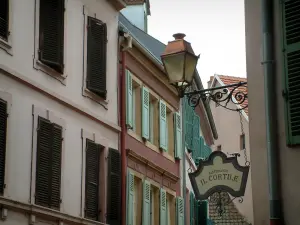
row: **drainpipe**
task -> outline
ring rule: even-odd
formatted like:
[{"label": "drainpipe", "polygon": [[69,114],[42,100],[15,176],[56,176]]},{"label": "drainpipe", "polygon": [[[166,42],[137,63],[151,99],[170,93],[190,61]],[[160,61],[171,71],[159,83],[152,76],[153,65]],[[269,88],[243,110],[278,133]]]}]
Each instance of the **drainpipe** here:
[{"label": "drainpipe", "polygon": [[276,101],[275,96],[276,90],[275,75],[274,71],[273,34],[273,12],[274,8],[273,4],[273,0],[262,0],[262,22],[263,44],[263,55],[264,81],[265,101],[266,125],[267,146],[268,168],[269,193],[270,215],[270,225],[281,225],[282,220],[281,201],[279,167],[279,151],[277,143],[276,130],[277,126],[276,117]]},{"label": "drainpipe", "polygon": [[122,225],[126,225],[126,173],[127,169],[126,162],[126,152],[125,145],[126,125],[126,91],[125,86],[126,88],[125,67],[126,67],[125,62],[125,55],[126,55],[125,51],[121,51],[121,61],[122,65],[121,66],[120,88],[121,114],[120,112],[121,132],[121,185],[121,216],[121,223]]}]

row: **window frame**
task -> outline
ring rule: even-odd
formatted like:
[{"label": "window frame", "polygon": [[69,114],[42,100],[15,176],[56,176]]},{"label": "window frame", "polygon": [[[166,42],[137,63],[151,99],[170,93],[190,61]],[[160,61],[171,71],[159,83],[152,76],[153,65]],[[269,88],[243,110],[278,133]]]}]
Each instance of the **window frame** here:
[{"label": "window frame", "polygon": [[104,138],[99,134],[93,133],[83,129],[81,129],[82,149],[82,159],[81,178],[82,176],[81,183],[81,202],[83,203],[81,206],[80,213],[81,217],[85,218],[85,200],[86,194],[85,189],[86,181],[85,177],[86,171],[86,140],[88,139],[102,146],[102,148],[100,151],[100,155],[99,164],[100,162],[99,171],[99,183],[98,196],[99,194],[98,205],[99,211],[100,211],[98,219],[99,220],[95,222],[104,222],[106,218],[107,204],[107,197],[106,199],[107,191],[107,187],[108,163],[107,159],[108,155],[108,140]]},{"label": "window frame", "polygon": [[59,210],[54,209],[50,209],[56,211],[61,211],[64,207],[63,195],[64,193],[64,181],[63,183],[64,172],[63,167],[64,169],[65,149],[65,140],[64,142],[65,137],[66,125],[65,120],[57,116],[51,111],[44,109],[38,107],[34,105],[32,105],[33,125],[32,135],[33,145],[33,149],[31,157],[32,158],[31,165],[31,183],[30,202],[31,204],[41,208],[45,208],[45,207],[35,204],[36,180],[36,171],[37,149],[37,136],[38,122],[38,118],[41,117],[50,121],[62,127],[62,137],[61,158],[61,186],[60,195],[61,203],[59,209]]},{"label": "window frame", "polygon": [[[40,43],[39,45],[40,31],[39,29],[40,25],[40,1],[42,0],[35,0],[35,19],[34,24],[35,22],[34,41],[34,54],[33,67],[37,70],[42,71],[42,73],[50,76],[59,81],[61,84],[66,85],[66,79],[68,75],[67,60],[67,35],[64,35],[64,42],[63,49],[64,53],[63,56],[64,68],[63,73],[60,73],[48,66],[43,63],[39,60],[39,49]],[[63,0],[65,9],[64,10],[64,33],[66,33],[67,29],[67,22],[68,4],[68,0]]]},{"label": "window frame", "polygon": [[[107,82],[108,82],[108,79],[106,79],[106,82],[107,95],[106,99],[94,93],[87,88],[86,79],[87,81],[87,61],[88,35],[88,17],[92,17],[98,19],[102,21],[99,17],[99,12],[98,14],[89,8],[85,5],[83,7],[83,71],[82,92],[82,96],[86,97],[97,103],[101,105],[106,109],[107,109],[107,105],[109,104],[109,97],[108,90],[109,86]],[[108,76],[106,72],[106,78],[109,77]],[[107,36],[109,36],[108,31],[107,32]]]},{"label": "window frame", "polygon": [[11,31],[13,27],[13,4],[12,0],[8,0],[8,33],[7,40],[3,39],[5,38],[0,37],[0,48],[6,52],[8,54],[12,56],[13,55],[13,51],[12,47],[13,45],[13,41]]},{"label": "window frame", "polygon": [[[10,162],[12,157],[10,157],[10,143],[9,138],[11,137],[10,132],[11,109],[12,105],[12,96],[10,93],[6,92],[0,90],[0,99],[4,100],[6,102],[7,106],[7,112],[8,116],[7,118],[6,137],[5,158],[5,169],[4,182],[5,186],[10,186],[9,183],[10,176],[8,176],[9,167],[7,162]],[[9,197],[9,189],[5,187],[4,186],[3,195],[0,195],[2,197]]]}]

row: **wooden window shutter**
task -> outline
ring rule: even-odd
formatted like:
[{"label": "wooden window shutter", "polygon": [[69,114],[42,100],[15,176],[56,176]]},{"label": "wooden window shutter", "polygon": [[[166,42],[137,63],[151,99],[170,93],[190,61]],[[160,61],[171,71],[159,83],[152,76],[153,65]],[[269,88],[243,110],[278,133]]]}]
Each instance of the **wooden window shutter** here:
[{"label": "wooden window shutter", "polygon": [[142,90],[142,136],[144,140],[149,140],[150,134],[149,136],[150,130],[150,99],[149,90],[145,87],[143,87]]},{"label": "wooden window shutter", "polygon": [[126,70],[126,122],[127,128],[132,129],[133,127],[133,92],[132,79],[131,74],[129,70]]},{"label": "wooden window shutter", "polygon": [[208,210],[208,202],[206,201],[198,201],[198,223],[197,225],[207,224]]},{"label": "wooden window shutter", "polygon": [[150,193],[151,187],[149,181],[145,180],[143,184],[143,208],[142,225],[151,225],[150,222],[151,220],[150,209],[151,211],[150,207],[151,197]]},{"label": "wooden window shutter", "polygon": [[167,208],[166,203],[167,205],[166,199],[167,195],[166,197],[166,191],[162,188],[160,188],[160,225],[165,225],[167,222],[167,212]]},{"label": "wooden window shutter", "polygon": [[121,203],[121,158],[120,153],[118,150],[112,149],[110,147],[109,151],[108,164],[108,171],[107,202],[107,223],[111,225],[120,225],[121,223],[121,207],[120,209]]},{"label": "wooden window shutter", "polygon": [[285,69],[284,74],[285,85],[284,90],[285,107],[286,125],[286,129],[287,145],[293,145],[300,144],[300,112],[298,108],[298,103],[300,100],[300,90],[299,86],[300,78],[300,19],[299,15],[300,3],[299,1],[291,0],[286,0],[281,2],[282,9],[282,13],[283,37],[283,47],[284,69]]},{"label": "wooden window shutter", "polygon": [[100,155],[101,145],[97,144],[94,142],[88,139],[86,139],[86,163],[85,186],[85,218],[98,221],[99,215],[99,173],[100,159]]},{"label": "wooden window shutter", "polygon": [[7,109],[7,102],[4,101],[0,99],[0,195],[3,195],[4,191],[5,183],[5,167],[6,149],[6,141],[7,123],[7,116],[8,118]]},{"label": "wooden window shutter", "polygon": [[198,214],[198,210],[199,212],[198,207],[199,209],[198,203],[199,201],[194,198],[194,224],[196,225],[200,224],[198,222],[198,217],[199,219]]},{"label": "wooden window shutter", "polygon": [[194,195],[191,191],[190,193],[190,225],[195,225],[194,215],[195,215],[194,209],[194,205],[195,201]]},{"label": "wooden window shutter", "polygon": [[187,148],[189,152],[192,152],[193,150],[192,139],[193,141],[193,126],[194,110],[188,105],[188,101],[187,97],[184,98],[185,104],[184,110],[185,116],[185,143]]},{"label": "wooden window shutter", "polygon": [[8,33],[9,19],[9,0],[1,0],[0,3],[0,37],[7,41],[9,33],[9,31]]},{"label": "wooden window shutter", "polygon": [[184,207],[183,198],[181,197],[177,197],[176,200],[176,211],[177,225],[182,225],[186,224],[184,222]]},{"label": "wooden window shutter", "polygon": [[50,121],[39,116],[38,120],[37,143],[37,149],[36,172],[36,179],[35,202],[36,204],[55,209],[59,209],[61,201],[61,165],[62,137],[62,127],[50,122]]},{"label": "wooden window shutter", "polygon": [[64,4],[65,0],[40,0],[39,33],[39,60],[46,65],[50,67],[60,73],[63,73],[64,63]]},{"label": "wooden window shutter", "polygon": [[194,161],[201,157],[201,151],[200,134],[200,117],[195,113],[194,112],[193,121],[193,128],[192,147],[193,151],[192,153],[194,160]]},{"label": "wooden window shutter", "polygon": [[134,209],[134,194],[135,190],[134,185],[134,174],[129,171],[128,170],[127,177],[127,197],[126,201],[127,205],[127,218],[126,216],[127,221],[127,225],[134,225],[134,220],[135,218],[133,217]]},{"label": "wooden window shutter", "polygon": [[159,139],[160,149],[167,151],[167,142],[168,144],[167,135],[167,117],[166,104],[161,100],[160,99],[159,106],[159,116],[160,120],[159,127],[160,131],[159,132]]},{"label": "wooden window shutter", "polygon": [[182,138],[181,121],[181,117],[179,113],[174,113],[174,124],[175,142],[175,158],[180,159],[181,159],[183,154],[182,147]]},{"label": "wooden window shutter", "polygon": [[106,84],[106,72],[107,50],[107,25],[101,21],[95,18],[89,17],[88,18],[87,53],[87,78],[86,82],[87,84],[87,88],[94,93],[105,99],[106,99],[107,95]]}]

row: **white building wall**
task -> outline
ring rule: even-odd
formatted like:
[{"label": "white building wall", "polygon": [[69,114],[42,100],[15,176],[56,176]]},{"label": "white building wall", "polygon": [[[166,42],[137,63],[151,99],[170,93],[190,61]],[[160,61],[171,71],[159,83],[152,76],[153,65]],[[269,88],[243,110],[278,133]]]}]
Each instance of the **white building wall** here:
[{"label": "white building wall", "polygon": [[[82,130],[95,136],[97,142],[105,146],[105,153],[109,147],[117,149],[119,145],[118,140],[119,135],[118,118],[118,81],[117,77],[118,25],[118,12],[105,0],[65,0],[65,77],[57,79],[42,71],[36,62],[35,33],[36,26],[35,9],[39,0],[10,0],[11,11],[10,16],[10,35],[8,43],[0,42],[0,96],[7,96],[9,100],[10,111],[8,119],[7,134],[6,168],[5,181],[6,186],[4,196],[0,196],[0,203],[4,216],[0,223],[5,225],[50,224],[70,224],[98,224],[98,222],[91,223],[83,219],[84,206],[82,198],[84,191],[83,187],[84,177],[82,177],[83,165],[83,153]],[[36,111],[44,111],[46,116],[47,109],[52,118],[60,119],[63,123],[64,134],[62,154],[62,178],[61,183],[62,201],[60,211],[55,211],[34,205],[34,188],[35,164],[34,157],[36,153],[34,138],[36,134],[35,123]],[[107,50],[107,100],[97,102],[85,96],[83,89],[85,63],[83,59],[84,27],[84,15],[94,15],[107,24],[108,37]],[[46,214],[51,215],[47,220],[54,220],[50,222],[39,222]],[[104,198],[101,204],[106,205],[106,198]]]}]

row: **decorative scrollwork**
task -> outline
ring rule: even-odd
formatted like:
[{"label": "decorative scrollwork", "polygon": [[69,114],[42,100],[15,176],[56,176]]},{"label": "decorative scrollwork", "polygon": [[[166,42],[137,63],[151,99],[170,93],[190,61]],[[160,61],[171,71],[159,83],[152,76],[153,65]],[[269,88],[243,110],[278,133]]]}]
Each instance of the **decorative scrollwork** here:
[{"label": "decorative scrollwork", "polygon": [[[200,103],[200,99],[203,101],[210,101],[210,100],[214,101],[217,105],[232,111],[239,111],[243,110],[249,106],[245,103],[248,97],[247,93],[245,93],[237,88],[244,87],[246,87],[247,83],[248,82],[239,82],[239,83],[213,88],[190,92],[183,94],[187,96],[189,105],[194,108]],[[231,102],[235,105],[239,105],[239,107],[233,107],[227,104]]]}]

